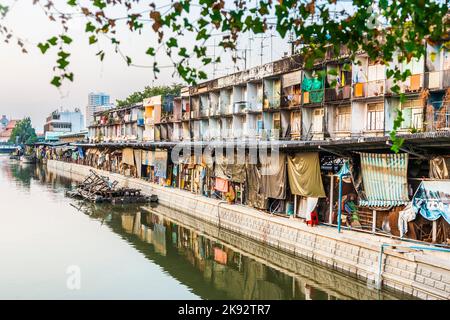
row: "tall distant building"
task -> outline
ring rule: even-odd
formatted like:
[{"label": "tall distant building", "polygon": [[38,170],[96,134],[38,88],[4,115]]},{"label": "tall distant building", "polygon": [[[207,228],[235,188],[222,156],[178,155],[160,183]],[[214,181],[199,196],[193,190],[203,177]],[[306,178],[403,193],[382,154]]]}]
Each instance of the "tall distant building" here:
[{"label": "tall distant building", "polygon": [[56,110],[51,113],[47,118],[44,127],[45,140],[50,140],[57,137],[62,134],[70,132],[74,132],[75,133],[84,130],[84,117],[80,109],[77,108],[73,111],[62,111]]},{"label": "tall distant building", "polygon": [[96,112],[109,110],[110,109],[114,107],[114,105],[110,103],[110,97],[108,94],[102,93],[94,93],[90,92],[88,96],[88,104],[86,108],[86,128],[90,125],[94,118],[93,116]]},{"label": "tall distant building", "polygon": [[110,103],[110,97],[108,94],[102,93],[94,93],[90,92],[88,96],[88,105],[91,106],[100,106],[109,105]]}]

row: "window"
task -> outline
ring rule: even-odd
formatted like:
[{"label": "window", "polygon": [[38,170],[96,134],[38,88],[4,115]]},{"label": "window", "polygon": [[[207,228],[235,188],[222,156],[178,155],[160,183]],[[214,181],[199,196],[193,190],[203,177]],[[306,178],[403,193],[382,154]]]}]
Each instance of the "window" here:
[{"label": "window", "polygon": [[280,114],[278,113],[274,113],[273,116],[273,128],[275,129],[279,129],[280,131],[281,127],[281,121]]},{"label": "window", "polygon": [[318,109],[315,109],[313,112],[312,125],[312,132],[319,133],[323,132],[323,125],[324,109],[322,108]]},{"label": "window", "polygon": [[384,103],[374,103],[372,104],[368,104],[367,107],[367,130],[371,131],[376,130],[383,130],[384,128]]},{"label": "window", "polygon": [[418,129],[422,129],[423,125],[423,103],[421,99],[415,100],[409,100],[402,104],[402,115],[404,119],[401,128],[404,129],[409,129],[413,128]]},{"label": "window", "polygon": [[294,133],[299,134],[301,131],[301,112],[299,111],[292,113],[291,122],[291,133]]},{"label": "window", "polygon": [[350,131],[351,129],[351,106],[350,105],[346,106],[336,107],[335,128],[335,132]]}]

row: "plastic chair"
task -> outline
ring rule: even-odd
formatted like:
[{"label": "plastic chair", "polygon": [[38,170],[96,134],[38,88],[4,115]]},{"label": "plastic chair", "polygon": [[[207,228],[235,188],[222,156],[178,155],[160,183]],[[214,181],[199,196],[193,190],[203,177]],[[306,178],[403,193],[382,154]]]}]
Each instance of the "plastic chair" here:
[{"label": "plastic chair", "polygon": [[309,225],[314,226],[319,224],[318,215],[316,211],[314,210],[315,211],[311,212],[311,220],[306,220],[306,224]]}]

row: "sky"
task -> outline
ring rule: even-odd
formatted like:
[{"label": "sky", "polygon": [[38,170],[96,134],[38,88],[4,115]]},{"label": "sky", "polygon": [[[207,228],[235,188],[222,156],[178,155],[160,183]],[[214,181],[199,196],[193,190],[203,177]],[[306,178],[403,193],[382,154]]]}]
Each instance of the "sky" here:
[{"label": "sky", "polygon": [[[10,11],[1,22],[14,31],[14,35],[24,40],[25,46],[29,53],[24,55],[16,44],[0,42],[0,116],[5,115],[10,119],[20,119],[29,115],[37,131],[41,132],[47,116],[56,109],[70,109],[79,108],[84,112],[87,102],[89,92],[105,92],[111,95],[111,100],[122,99],[134,92],[142,90],[146,85],[168,85],[175,82],[182,83],[181,79],[173,72],[173,68],[163,68],[155,80],[151,68],[128,67],[122,57],[114,53],[114,48],[104,39],[90,47],[84,29],[86,21],[83,17],[73,19],[70,23],[71,32],[69,34],[74,40],[70,47],[70,67],[75,75],[74,83],[64,84],[60,90],[49,84],[54,74],[52,70],[56,60],[54,51],[43,55],[35,45],[61,32],[60,26],[47,18],[38,6],[33,6],[31,0],[0,0],[4,4],[10,4]],[[140,35],[128,32],[125,26],[118,29],[118,37],[122,40],[121,50],[127,55],[133,58],[133,63],[150,66],[154,61],[144,54],[149,46],[157,46],[157,40],[148,23],[144,32]],[[221,56],[222,62],[217,65],[214,74],[212,65],[204,69],[210,78],[225,75],[244,67],[243,59],[235,67],[229,53],[224,54],[221,48],[213,47],[222,39],[219,33],[208,41],[208,55]],[[282,39],[273,32],[273,38],[266,32],[262,50],[262,62],[266,63],[280,58],[290,50],[288,40]],[[261,35],[244,34],[238,45],[238,49],[253,49],[247,52],[247,67],[259,65],[261,61]],[[170,66],[172,62],[162,53],[158,58],[158,64]],[[179,45],[194,43],[193,35],[178,39]],[[107,53],[102,63],[95,54],[102,48]],[[171,2],[168,0],[155,0],[156,6],[162,6]],[[199,12],[194,9],[192,13],[192,19],[199,18]],[[124,13],[117,9],[116,15],[123,17]],[[144,1],[147,9],[150,1]],[[243,50],[237,52],[243,56]]]}]

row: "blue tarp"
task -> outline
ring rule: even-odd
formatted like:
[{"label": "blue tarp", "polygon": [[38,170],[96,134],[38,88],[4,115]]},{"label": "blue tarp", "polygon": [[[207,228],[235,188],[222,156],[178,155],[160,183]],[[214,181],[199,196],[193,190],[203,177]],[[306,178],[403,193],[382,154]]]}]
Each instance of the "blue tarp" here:
[{"label": "blue tarp", "polygon": [[82,148],[80,147],[78,147],[78,151],[80,159],[84,159],[84,153]]},{"label": "blue tarp", "polygon": [[415,194],[412,201],[413,207],[420,212],[423,217],[428,220],[433,221],[438,219],[442,216],[450,224],[450,180],[437,180],[435,181],[423,181],[420,185]]}]

